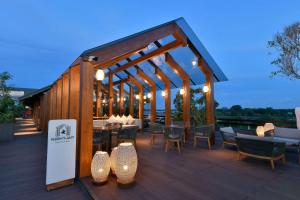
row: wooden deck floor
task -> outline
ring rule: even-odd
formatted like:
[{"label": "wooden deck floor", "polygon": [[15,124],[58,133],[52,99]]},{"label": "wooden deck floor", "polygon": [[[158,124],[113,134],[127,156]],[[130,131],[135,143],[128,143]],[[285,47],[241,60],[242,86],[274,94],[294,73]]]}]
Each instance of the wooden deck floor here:
[{"label": "wooden deck floor", "polygon": [[[77,182],[71,186],[49,192],[46,191],[45,183],[46,169],[46,158],[47,138],[46,134],[38,134],[30,120],[17,121],[16,133],[17,131],[14,141],[8,142],[0,143],[0,199],[7,200],[13,199],[14,200],[20,199],[24,200],[29,199],[68,199],[73,200],[90,199],[88,195],[79,182]],[[34,134],[29,134],[31,130]]]},{"label": "wooden deck floor", "polygon": [[118,199],[119,200],[148,200],[159,199],[163,200],[192,199],[263,199],[300,199],[300,167],[297,163],[297,156],[296,152],[287,152],[287,165],[276,161],[276,168],[272,172],[269,162],[250,158],[246,158],[241,161],[237,161],[236,156],[236,152],[234,148],[221,149],[219,141],[213,150],[207,150],[205,143],[193,150],[192,144],[187,144],[184,148],[182,155],[178,155],[175,148],[166,153],[163,150],[161,141],[152,148],[149,144],[149,136],[145,134],[139,136],[137,141],[139,162],[136,178],[136,184],[133,188],[127,189],[119,189],[116,185],[116,179],[111,176],[108,184],[101,186],[94,186],[91,182],[89,177],[82,180],[85,186],[89,189],[90,193],[95,199],[104,200]]}]

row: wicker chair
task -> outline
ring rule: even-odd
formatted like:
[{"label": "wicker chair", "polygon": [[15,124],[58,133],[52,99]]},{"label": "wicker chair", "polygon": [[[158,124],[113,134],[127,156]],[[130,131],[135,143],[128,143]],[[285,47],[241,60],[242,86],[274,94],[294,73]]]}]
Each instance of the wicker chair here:
[{"label": "wicker chair", "polygon": [[94,129],[93,146],[96,147],[97,150],[102,150],[102,147],[104,143],[106,149],[104,149],[108,152],[110,150],[111,134],[111,130],[104,130]]},{"label": "wicker chair", "polygon": [[213,136],[214,127],[213,123],[212,125],[207,125],[199,127],[194,127],[192,128],[194,135],[194,146],[195,148],[197,144],[197,140],[200,139],[206,139],[208,144],[208,148],[211,149],[212,143],[211,145],[211,140]]},{"label": "wicker chair", "polygon": [[151,136],[151,140],[150,141],[151,145],[153,145],[155,141],[155,137],[159,135],[163,135],[164,129],[163,125],[157,123],[149,122],[149,130],[151,133],[150,132]]},{"label": "wicker chair", "polygon": [[134,144],[136,147],[136,139],[138,128],[138,126],[131,126],[133,127],[128,127],[120,129],[119,133],[117,135],[117,142],[118,144],[122,142],[130,142]]},{"label": "wicker chair", "polygon": [[169,142],[177,144],[178,153],[180,154],[181,153],[182,141],[183,143],[184,128],[178,127],[166,127],[164,128],[165,144],[165,152],[169,151],[168,150]]}]

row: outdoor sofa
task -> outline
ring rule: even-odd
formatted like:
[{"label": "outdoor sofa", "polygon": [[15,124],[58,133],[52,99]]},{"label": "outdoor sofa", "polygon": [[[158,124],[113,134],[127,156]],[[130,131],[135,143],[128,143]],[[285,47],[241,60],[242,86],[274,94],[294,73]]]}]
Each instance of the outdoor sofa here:
[{"label": "outdoor sofa", "polygon": [[271,164],[272,169],[276,168],[274,167],[274,161],[278,160],[282,160],[284,164],[285,162],[285,143],[272,138],[273,137],[261,137],[243,134],[237,134],[237,137],[235,138],[238,149],[238,160],[240,160],[241,155],[253,157],[255,158],[269,160]]},{"label": "outdoor sofa", "polygon": [[117,116],[112,115],[111,117],[107,119],[103,119],[93,120],[93,125],[96,126],[105,126],[106,124],[121,123],[123,128],[132,126],[136,126],[140,129],[142,129],[142,120],[140,119],[134,118],[130,115],[126,116],[125,115],[121,116],[117,115]]}]

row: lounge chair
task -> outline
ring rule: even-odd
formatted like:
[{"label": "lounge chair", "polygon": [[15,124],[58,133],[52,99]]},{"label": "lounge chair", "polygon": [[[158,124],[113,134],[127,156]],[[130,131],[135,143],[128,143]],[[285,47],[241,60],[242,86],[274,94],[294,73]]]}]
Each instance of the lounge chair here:
[{"label": "lounge chair", "polygon": [[220,128],[220,132],[223,140],[222,146],[224,149],[225,144],[232,145],[236,146],[236,142],[235,138],[237,135],[237,134],[232,127],[222,127],[224,128]]},{"label": "lounge chair", "polygon": [[117,135],[117,142],[118,144],[122,142],[130,142],[134,144],[135,147],[136,145],[136,139],[138,128],[138,126],[131,126],[129,127],[125,127],[127,128],[123,127],[124,128],[120,129]]}]

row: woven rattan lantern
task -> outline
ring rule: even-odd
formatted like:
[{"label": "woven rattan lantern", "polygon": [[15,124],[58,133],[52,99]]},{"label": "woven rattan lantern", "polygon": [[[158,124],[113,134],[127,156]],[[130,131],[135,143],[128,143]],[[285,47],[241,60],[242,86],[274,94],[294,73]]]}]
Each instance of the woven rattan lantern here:
[{"label": "woven rattan lantern", "polygon": [[94,156],[92,160],[91,167],[91,172],[93,180],[94,183],[98,184],[102,184],[106,182],[107,182],[107,178],[110,170],[110,161],[108,153],[103,151],[97,151]]},{"label": "woven rattan lantern", "polygon": [[258,126],[256,130],[257,135],[260,137],[264,137],[264,131],[265,133],[264,128],[263,126]]},{"label": "woven rattan lantern", "polygon": [[113,148],[113,149],[111,153],[110,158],[111,168],[112,174],[115,174],[116,163],[116,159],[117,151],[118,147],[117,147]]},{"label": "woven rattan lantern", "polygon": [[274,132],[275,127],[273,123],[265,123],[264,126],[264,131],[266,132],[270,132],[268,131]]},{"label": "woven rattan lantern", "polygon": [[128,143],[121,143],[118,147],[117,153],[116,156],[116,160],[115,173],[117,177],[117,181],[120,186],[128,186],[134,183],[134,179],[137,169],[138,160],[137,159],[137,154],[135,149],[132,143],[126,142]]}]

